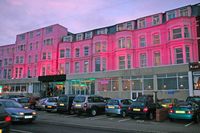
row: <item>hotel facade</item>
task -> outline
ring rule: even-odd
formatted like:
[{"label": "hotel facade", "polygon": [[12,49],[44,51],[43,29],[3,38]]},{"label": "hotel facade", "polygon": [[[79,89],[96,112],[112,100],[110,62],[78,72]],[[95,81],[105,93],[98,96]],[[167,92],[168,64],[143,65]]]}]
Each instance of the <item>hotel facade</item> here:
[{"label": "hotel facade", "polygon": [[0,91],[2,95],[9,94],[37,95],[44,96],[57,96],[61,94],[94,94],[101,95],[105,97],[131,98],[135,99],[137,96],[145,94],[157,95],[158,99],[174,97],[184,100],[187,96],[200,95],[200,70],[191,71],[189,64],[196,61],[197,65],[200,60],[200,4],[184,6],[183,7],[160,13],[113,25],[75,34],[70,32],[67,28],[57,24],[27,32],[16,36],[16,42],[12,44],[0,46]]}]

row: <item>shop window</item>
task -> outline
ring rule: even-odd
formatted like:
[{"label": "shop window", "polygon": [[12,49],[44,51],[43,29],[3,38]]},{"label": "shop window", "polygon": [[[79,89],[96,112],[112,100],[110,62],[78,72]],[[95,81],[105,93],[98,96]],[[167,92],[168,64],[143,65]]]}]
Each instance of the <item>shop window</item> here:
[{"label": "shop window", "polygon": [[119,83],[118,78],[113,78],[112,81],[112,91],[118,91],[119,89]]},{"label": "shop window", "polygon": [[154,86],[153,85],[153,78],[144,78],[144,90],[153,90]]},{"label": "shop window", "polygon": [[195,75],[194,78],[194,89],[196,90],[200,90],[200,76],[199,75]]},{"label": "shop window", "polygon": [[131,80],[129,79],[123,79],[122,82],[122,89],[125,91],[129,91],[130,90]]},{"label": "shop window", "polygon": [[131,82],[132,90],[142,90],[142,85],[143,81],[142,78],[135,78],[131,79]]},{"label": "shop window", "polygon": [[179,74],[178,77],[178,88],[181,89],[189,89],[189,85],[188,80],[189,82],[187,73],[185,74]]}]

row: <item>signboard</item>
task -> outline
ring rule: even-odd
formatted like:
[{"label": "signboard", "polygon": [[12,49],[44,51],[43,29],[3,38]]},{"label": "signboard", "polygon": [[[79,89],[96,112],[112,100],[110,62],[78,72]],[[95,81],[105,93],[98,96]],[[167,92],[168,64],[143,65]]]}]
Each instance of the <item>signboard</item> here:
[{"label": "signboard", "polygon": [[194,63],[189,63],[189,70],[192,71],[200,71],[200,62],[192,62]]},{"label": "signboard", "polygon": [[4,87],[0,85],[0,93],[2,93],[3,88]]}]

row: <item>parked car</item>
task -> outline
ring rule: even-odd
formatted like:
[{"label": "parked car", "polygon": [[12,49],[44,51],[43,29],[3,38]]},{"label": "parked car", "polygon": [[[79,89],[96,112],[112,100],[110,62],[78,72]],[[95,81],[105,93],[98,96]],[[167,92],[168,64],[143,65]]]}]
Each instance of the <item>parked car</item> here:
[{"label": "parked car", "polygon": [[112,115],[110,114],[119,115],[123,117],[126,117],[127,113],[127,111],[128,107],[134,102],[130,99],[110,99],[107,103],[105,107],[105,111],[106,115]]},{"label": "parked car", "polygon": [[184,103],[180,103],[175,106],[171,109],[169,111],[169,119],[172,121],[176,119],[192,120],[198,123],[200,120],[200,112],[199,105],[193,102],[182,102]]},{"label": "parked car", "polygon": [[87,113],[91,115],[92,116],[96,116],[97,114],[98,113],[105,112],[105,107],[106,103],[104,102],[104,98],[100,96],[90,95],[79,95],[75,97],[73,101],[72,108],[75,112],[76,113],[79,115],[82,113]]},{"label": "parked car", "polygon": [[37,101],[36,102],[35,109],[41,110],[45,110],[46,103],[48,99],[49,98],[43,98]]},{"label": "parked car", "polygon": [[35,120],[37,116],[36,111],[29,109],[27,109],[23,108],[23,106],[17,102],[13,100],[5,99],[0,99],[0,104],[4,107],[6,112],[8,113],[11,118],[12,123],[13,122],[26,121],[31,122]]},{"label": "parked car", "polygon": [[68,112],[69,114],[73,114],[73,110],[70,108],[72,108],[72,104],[75,97],[75,95],[63,95],[58,97],[57,108],[57,112]]},{"label": "parked car", "polygon": [[40,98],[36,97],[19,97],[15,98],[11,98],[14,100],[18,102],[24,106],[24,108],[28,108],[35,109],[35,107],[36,101]]},{"label": "parked car", "polygon": [[58,97],[49,97],[46,102],[45,109],[47,112],[56,112],[57,110],[57,105]]},{"label": "parked car", "polygon": [[188,98],[187,96],[186,102],[194,102],[200,105],[200,96],[189,96]]},{"label": "parked car", "polygon": [[174,98],[166,98],[168,99],[163,99],[159,100],[159,104],[163,107],[168,109],[171,108],[178,103],[178,99]]},{"label": "parked car", "polygon": [[136,116],[139,117],[143,117],[147,118],[151,120],[155,118],[156,110],[157,107],[161,108],[160,107],[160,106],[155,104],[153,100],[153,96],[149,95],[145,95],[138,97],[136,101],[135,101],[129,106],[128,110],[128,114],[131,118],[135,118]]},{"label": "parked car", "polygon": [[1,103],[0,105],[0,133],[9,133],[10,131],[10,126],[11,118],[5,110],[3,106],[2,105]]}]

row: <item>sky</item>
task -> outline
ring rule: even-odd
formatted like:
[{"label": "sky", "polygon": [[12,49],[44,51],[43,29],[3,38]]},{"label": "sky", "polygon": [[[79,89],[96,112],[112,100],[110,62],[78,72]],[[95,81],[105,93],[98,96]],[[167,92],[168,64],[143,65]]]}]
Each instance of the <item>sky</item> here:
[{"label": "sky", "polygon": [[108,26],[127,21],[158,13],[163,12],[180,7],[188,5],[192,5],[200,3],[200,0],[0,0],[0,46],[10,44],[14,44],[16,39],[16,35],[44,27],[54,24],[59,24],[67,28],[71,33],[77,33]]}]

